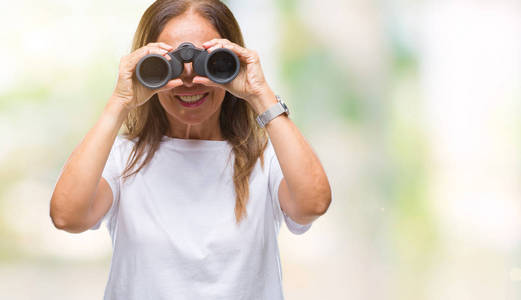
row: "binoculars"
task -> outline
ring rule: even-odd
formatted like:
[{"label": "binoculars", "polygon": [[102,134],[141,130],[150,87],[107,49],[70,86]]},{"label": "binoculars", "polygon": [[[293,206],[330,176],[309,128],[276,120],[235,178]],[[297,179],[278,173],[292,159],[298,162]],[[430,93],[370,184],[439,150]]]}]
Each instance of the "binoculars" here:
[{"label": "binoculars", "polygon": [[172,60],[167,60],[164,56],[156,54],[149,54],[140,59],[136,67],[136,76],[140,83],[146,87],[152,89],[156,89],[166,85],[168,81],[178,77],[182,74],[184,67],[184,63],[191,62],[194,72],[201,76],[207,77],[214,82],[220,84],[224,84],[230,82],[238,75],[240,68],[240,63],[237,55],[228,49],[222,48],[216,49],[210,53],[204,49],[196,48],[191,42],[184,42],[174,50],[168,53]]}]

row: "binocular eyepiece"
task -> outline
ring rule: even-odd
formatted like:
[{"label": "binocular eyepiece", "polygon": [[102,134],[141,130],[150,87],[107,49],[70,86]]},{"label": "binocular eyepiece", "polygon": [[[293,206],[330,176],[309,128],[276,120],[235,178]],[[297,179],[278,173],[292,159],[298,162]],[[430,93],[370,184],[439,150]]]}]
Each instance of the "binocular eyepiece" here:
[{"label": "binocular eyepiece", "polygon": [[168,81],[178,77],[182,74],[184,67],[184,63],[192,62],[193,69],[196,74],[207,77],[214,82],[224,84],[232,81],[239,74],[240,64],[237,55],[230,50],[223,48],[219,48],[209,53],[204,49],[196,48],[191,42],[185,42],[178,46],[178,48],[168,53],[172,60],[167,60],[164,56],[156,54],[150,54],[143,57],[138,63],[136,67],[136,76],[140,83],[146,87],[152,89],[156,89],[166,85]]}]

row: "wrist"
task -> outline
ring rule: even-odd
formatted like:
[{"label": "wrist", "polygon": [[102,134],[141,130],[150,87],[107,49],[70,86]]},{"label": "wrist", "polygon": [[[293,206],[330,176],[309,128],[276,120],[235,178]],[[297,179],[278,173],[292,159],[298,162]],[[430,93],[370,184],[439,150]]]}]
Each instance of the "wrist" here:
[{"label": "wrist", "polygon": [[262,113],[264,112],[273,105],[277,103],[277,100],[275,94],[271,89],[270,87],[265,87],[267,88],[263,89],[261,93],[252,97],[250,102],[252,106],[257,114],[257,115]]},{"label": "wrist", "polygon": [[109,99],[104,109],[103,113],[111,117],[117,121],[123,123],[123,122],[127,116],[130,111],[125,101],[125,100],[113,95]]}]

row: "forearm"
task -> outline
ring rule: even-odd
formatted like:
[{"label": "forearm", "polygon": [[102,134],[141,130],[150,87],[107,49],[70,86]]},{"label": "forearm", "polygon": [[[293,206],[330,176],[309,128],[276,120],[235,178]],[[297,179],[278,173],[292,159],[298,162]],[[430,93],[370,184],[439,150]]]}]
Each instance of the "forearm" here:
[{"label": "forearm", "polygon": [[73,224],[85,218],[92,204],[92,200],[112,146],[127,113],[123,106],[120,106],[116,99],[110,99],[104,109],[101,116],[93,127],[89,131],[81,142],[74,150],[68,159],[63,168],[61,175],[56,184],[51,201],[51,209],[50,214],[52,219],[55,224]]},{"label": "forearm", "polygon": [[[327,176],[318,158],[297,127],[287,115],[280,115],[268,123],[265,127],[268,133],[276,154],[286,182],[294,206],[298,206],[303,210],[311,212],[324,212],[330,204],[331,198],[331,190]],[[275,96],[269,88],[266,93],[255,100],[256,105],[255,109],[257,113],[261,113],[277,102]]]}]

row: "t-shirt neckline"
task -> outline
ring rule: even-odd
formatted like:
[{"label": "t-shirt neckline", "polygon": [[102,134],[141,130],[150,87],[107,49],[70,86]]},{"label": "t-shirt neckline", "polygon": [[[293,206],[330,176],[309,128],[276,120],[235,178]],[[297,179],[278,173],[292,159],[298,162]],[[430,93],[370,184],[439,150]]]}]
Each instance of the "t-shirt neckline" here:
[{"label": "t-shirt neckline", "polygon": [[186,139],[169,137],[164,135],[161,140],[161,143],[167,145],[171,147],[182,149],[218,149],[229,148],[230,146],[227,140],[214,140],[192,139]]}]

